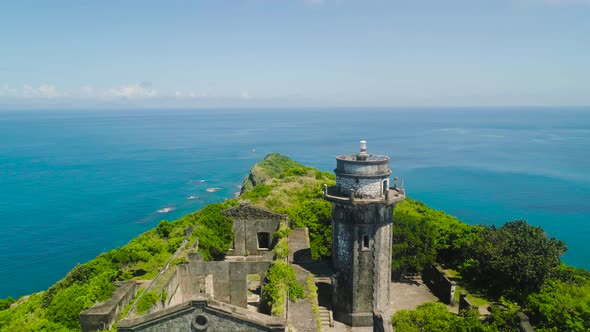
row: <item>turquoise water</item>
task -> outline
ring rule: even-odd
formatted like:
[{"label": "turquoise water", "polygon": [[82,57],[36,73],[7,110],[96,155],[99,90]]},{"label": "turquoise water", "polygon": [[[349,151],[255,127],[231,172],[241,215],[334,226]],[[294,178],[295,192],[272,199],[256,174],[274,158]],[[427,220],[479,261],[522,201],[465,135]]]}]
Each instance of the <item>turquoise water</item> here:
[{"label": "turquoise water", "polygon": [[[569,250],[563,259],[569,264],[590,269],[590,252],[587,240],[590,236],[590,109],[492,109],[347,109],[234,110],[64,111],[0,111],[0,297],[17,296],[44,289],[63,277],[75,264],[84,262],[104,251],[124,244],[138,234],[155,226],[162,219],[172,220],[209,203],[232,197],[253,164],[271,152],[279,152],[305,164],[331,171],[335,166],[334,155],[357,152],[359,139],[367,139],[369,152],[391,155],[392,174],[403,179],[409,195],[470,223],[497,224],[520,218],[543,227],[550,235],[566,241]],[[207,193],[208,187],[221,187],[219,192]],[[167,207],[174,209],[167,214],[156,211]],[[194,200],[185,199],[191,195],[199,196]]]}]

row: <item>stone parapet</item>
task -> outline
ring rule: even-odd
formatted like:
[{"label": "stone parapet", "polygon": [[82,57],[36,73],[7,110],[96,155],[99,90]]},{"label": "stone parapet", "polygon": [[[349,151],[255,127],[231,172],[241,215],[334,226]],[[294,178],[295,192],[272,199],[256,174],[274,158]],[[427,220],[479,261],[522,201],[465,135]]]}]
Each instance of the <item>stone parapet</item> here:
[{"label": "stone parapet", "polygon": [[529,321],[529,317],[522,312],[517,313],[517,317],[519,321],[519,330],[522,332],[534,332],[534,330]]},{"label": "stone parapet", "polygon": [[401,201],[405,199],[406,195],[404,190],[400,188],[388,188],[388,192],[383,197],[371,198],[358,198],[353,195],[345,195],[335,186],[327,187],[326,185],[323,190],[323,198],[331,202],[338,203],[347,203],[352,205],[363,204],[369,204],[380,203],[393,204]]},{"label": "stone parapet", "polygon": [[94,306],[81,312],[79,316],[82,331],[87,332],[105,330],[110,330],[117,319],[119,314],[124,307],[127,306],[136,294],[136,283],[133,281],[127,281],[125,282],[118,282],[115,284],[116,288],[111,298],[103,302],[95,304]]},{"label": "stone parapet", "polygon": [[461,292],[460,294],[459,307],[459,311],[467,310],[471,309],[475,310],[479,310],[479,307],[471,304],[467,298],[467,293],[465,292]]},{"label": "stone parapet", "polygon": [[444,270],[438,266],[434,265],[429,268],[427,268],[422,272],[422,276],[423,280],[430,290],[444,303],[450,305],[455,305],[455,300],[456,282],[450,280],[445,274]]}]

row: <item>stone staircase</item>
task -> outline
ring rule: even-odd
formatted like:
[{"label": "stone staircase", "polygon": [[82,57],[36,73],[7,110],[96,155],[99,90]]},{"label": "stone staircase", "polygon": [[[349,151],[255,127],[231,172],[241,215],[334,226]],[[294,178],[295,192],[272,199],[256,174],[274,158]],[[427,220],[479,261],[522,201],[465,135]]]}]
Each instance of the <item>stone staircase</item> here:
[{"label": "stone staircase", "polygon": [[323,330],[329,330],[327,329],[334,326],[333,314],[330,309],[331,303],[331,287],[332,281],[330,277],[321,277],[315,276],[314,281],[318,289],[318,305],[320,320]]},{"label": "stone staircase", "polygon": [[323,328],[327,328],[332,327],[334,326],[332,314],[326,307],[319,306],[319,314],[321,323]]},{"label": "stone staircase", "polygon": [[288,240],[290,252],[289,257],[289,262],[299,264],[312,261],[311,257],[308,230],[307,228],[294,228],[288,236]]}]

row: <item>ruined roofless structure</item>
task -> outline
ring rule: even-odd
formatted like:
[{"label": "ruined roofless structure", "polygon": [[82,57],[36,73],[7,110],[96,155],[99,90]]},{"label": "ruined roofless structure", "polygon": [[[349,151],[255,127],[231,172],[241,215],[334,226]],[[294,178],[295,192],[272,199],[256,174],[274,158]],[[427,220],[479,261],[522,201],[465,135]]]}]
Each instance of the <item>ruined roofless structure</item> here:
[{"label": "ruined roofless structure", "polygon": [[336,156],[337,167],[334,171],[336,176],[336,185],[331,187],[324,186],[323,198],[332,203],[332,262],[336,275],[333,292],[334,318],[351,326],[373,326],[373,315],[389,311],[391,292],[390,286],[391,280],[392,234],[393,211],[396,204],[405,198],[405,191],[397,186],[397,177],[394,181],[394,186],[390,187],[389,157],[384,155],[371,155],[366,152],[366,141],[361,141],[361,148],[358,154]]}]

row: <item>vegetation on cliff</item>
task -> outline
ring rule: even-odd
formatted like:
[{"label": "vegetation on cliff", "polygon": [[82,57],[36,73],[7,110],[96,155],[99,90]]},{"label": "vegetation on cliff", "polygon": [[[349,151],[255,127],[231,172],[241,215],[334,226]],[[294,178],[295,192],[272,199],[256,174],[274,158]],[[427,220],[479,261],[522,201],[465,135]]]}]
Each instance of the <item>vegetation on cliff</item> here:
[{"label": "vegetation on cliff", "polygon": [[397,332],[432,331],[454,331],[487,332],[503,331],[518,332],[516,328],[506,322],[506,318],[513,320],[506,315],[513,316],[517,312],[511,311],[503,311],[489,317],[485,320],[480,320],[479,312],[473,309],[463,311],[458,315],[451,313],[445,305],[441,303],[427,303],[419,306],[416,310],[402,310],[396,313],[392,318],[392,324]]},{"label": "vegetation on cliff", "polygon": [[[313,259],[321,259],[331,256],[331,204],[322,199],[322,184],[334,185],[335,179],[333,174],[302,165],[284,156],[277,154],[269,154],[265,159],[254,166],[244,184],[240,199],[247,199],[257,205],[279,213],[288,215],[291,222],[291,227],[309,227],[311,254]],[[256,187],[249,187],[252,183],[251,179],[255,179]]]},{"label": "vegetation on cliff", "polygon": [[268,154],[264,159],[253,166],[248,176],[245,180],[242,186],[242,193],[252,190],[255,187],[262,184],[270,183],[277,179],[284,177],[286,172],[304,166],[287,157],[276,153]]},{"label": "vegetation on cliff", "polygon": [[273,252],[275,255],[275,259],[267,273],[265,283],[261,295],[261,311],[279,317],[284,317],[287,298],[292,301],[303,297],[304,293],[303,287],[297,281],[294,267],[288,263],[289,250],[288,235],[292,232],[286,222],[281,222],[279,228],[274,234],[276,242]]},{"label": "vegetation on cliff", "polygon": [[15,301],[12,297],[8,296],[10,297],[8,297],[4,299],[0,299],[0,310],[4,310],[9,308]]},{"label": "vegetation on cliff", "polygon": [[[518,310],[494,310],[487,322],[486,329],[481,329],[465,320],[459,323],[465,324],[475,331],[512,331],[515,327],[515,315],[519,309],[527,313],[536,331],[590,331],[590,275],[587,270],[568,267],[559,261],[566,249],[565,244],[557,239],[548,237],[540,227],[532,226],[521,220],[508,222],[501,227],[468,225],[442,212],[431,209],[422,203],[408,198],[396,207],[394,214],[394,251],[392,265],[399,275],[408,272],[419,272],[434,263],[455,271],[455,279],[460,280],[462,286],[478,293],[492,302],[503,303],[503,307],[517,308]],[[416,329],[422,316],[433,314],[431,307],[417,309],[415,313],[399,313],[392,320],[399,331],[409,330],[431,331],[425,327]],[[433,315],[433,319],[447,321],[445,316]]]},{"label": "vegetation on cliff", "polygon": [[81,311],[109,298],[114,290],[114,280],[129,280],[152,279],[171,256],[185,238],[185,228],[195,228],[188,240],[190,245],[194,245],[199,237],[199,250],[206,259],[222,259],[233,239],[230,220],[218,212],[238,203],[234,200],[229,200],[223,203],[212,204],[201,210],[183,217],[173,222],[163,221],[155,228],[140,235],[124,246],[102,254],[87,263],[77,265],[61,280],[52,286],[47,291],[34,294],[27,299],[18,300],[13,308],[0,311],[0,331],[80,331],[79,316]]},{"label": "vegetation on cliff", "polygon": [[198,249],[205,260],[222,260],[225,256],[226,252],[230,249],[234,239],[233,228],[233,221],[228,217],[221,214],[221,211],[237,204],[237,200],[227,200],[223,203],[217,203],[208,205],[195,214],[195,223],[196,227],[193,234],[198,238]]}]

